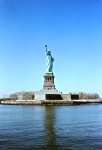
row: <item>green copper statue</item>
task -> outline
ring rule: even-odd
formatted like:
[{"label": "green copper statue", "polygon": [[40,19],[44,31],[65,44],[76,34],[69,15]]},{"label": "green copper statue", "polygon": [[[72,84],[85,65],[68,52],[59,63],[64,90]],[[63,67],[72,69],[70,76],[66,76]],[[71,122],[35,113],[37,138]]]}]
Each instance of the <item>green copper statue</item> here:
[{"label": "green copper statue", "polygon": [[51,53],[52,52],[47,50],[47,45],[45,45],[46,49],[46,72],[48,73],[52,73],[53,71],[53,67],[54,57],[52,57]]}]

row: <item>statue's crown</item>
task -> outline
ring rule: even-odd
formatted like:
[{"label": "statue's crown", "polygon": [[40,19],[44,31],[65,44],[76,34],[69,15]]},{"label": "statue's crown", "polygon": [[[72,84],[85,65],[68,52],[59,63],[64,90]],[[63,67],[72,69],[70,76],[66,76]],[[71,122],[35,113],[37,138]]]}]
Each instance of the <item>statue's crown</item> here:
[{"label": "statue's crown", "polygon": [[51,51],[49,51],[46,53],[50,55],[51,53]]}]

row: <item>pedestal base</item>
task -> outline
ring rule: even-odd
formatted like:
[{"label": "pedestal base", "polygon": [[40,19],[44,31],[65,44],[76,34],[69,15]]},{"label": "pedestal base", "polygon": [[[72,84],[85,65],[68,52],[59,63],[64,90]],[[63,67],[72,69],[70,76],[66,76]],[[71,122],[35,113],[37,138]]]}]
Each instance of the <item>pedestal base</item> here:
[{"label": "pedestal base", "polygon": [[48,90],[57,89],[55,88],[54,79],[55,77],[53,73],[46,73],[44,76],[44,83],[43,88],[44,90]]},{"label": "pedestal base", "polygon": [[38,100],[62,100],[62,95],[61,97],[62,92],[57,91],[59,90],[54,89],[48,90],[49,89],[44,89],[40,91],[34,92],[35,98],[33,99]]}]

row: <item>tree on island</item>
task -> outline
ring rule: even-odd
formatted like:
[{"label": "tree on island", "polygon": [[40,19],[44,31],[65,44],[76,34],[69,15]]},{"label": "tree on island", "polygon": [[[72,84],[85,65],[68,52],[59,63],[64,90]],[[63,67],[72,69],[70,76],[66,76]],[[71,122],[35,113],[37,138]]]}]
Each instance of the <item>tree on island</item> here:
[{"label": "tree on island", "polygon": [[96,93],[90,93],[81,92],[77,93],[79,94],[79,99],[99,99],[100,98],[98,94]]},{"label": "tree on island", "polygon": [[79,96],[79,99],[99,99],[100,98],[99,94],[95,93],[87,93],[83,92],[75,93],[70,92],[69,94],[73,94],[71,95],[76,94],[80,95]]}]

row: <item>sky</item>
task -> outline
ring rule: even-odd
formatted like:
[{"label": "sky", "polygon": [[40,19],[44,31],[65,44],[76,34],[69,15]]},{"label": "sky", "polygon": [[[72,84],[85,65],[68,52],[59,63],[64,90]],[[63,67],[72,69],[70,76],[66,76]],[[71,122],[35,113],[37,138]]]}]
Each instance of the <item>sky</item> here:
[{"label": "sky", "polygon": [[55,59],[53,68],[53,72],[55,76],[55,85],[57,90],[66,93],[72,92],[73,93],[81,92],[82,91],[88,93],[98,93],[102,98],[102,32],[102,0],[0,0],[0,96],[7,95],[11,93],[23,91],[38,91],[42,89],[44,81],[43,76],[46,72],[46,60],[45,49],[44,45],[47,44],[48,46],[48,50],[50,50],[52,55]]}]

